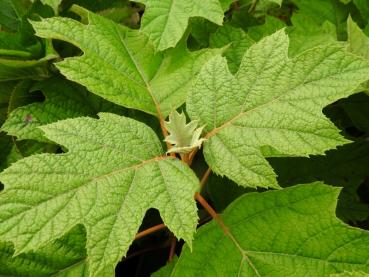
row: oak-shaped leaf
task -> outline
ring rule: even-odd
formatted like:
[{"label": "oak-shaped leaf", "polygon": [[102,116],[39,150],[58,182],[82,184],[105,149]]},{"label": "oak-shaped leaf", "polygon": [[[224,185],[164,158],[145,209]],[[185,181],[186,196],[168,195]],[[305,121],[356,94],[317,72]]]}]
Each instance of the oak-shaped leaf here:
[{"label": "oak-shaped leaf", "polygon": [[322,110],[325,106],[343,97],[353,94],[358,86],[369,78],[369,63],[337,46],[327,46],[313,48],[291,59],[288,55],[289,40],[283,29],[251,46],[244,55],[237,73],[233,75],[229,72],[226,60],[220,56],[211,59],[203,68],[195,81],[187,102],[187,110],[191,120],[198,120],[200,125],[205,125],[204,155],[206,160],[215,173],[225,175],[240,185],[248,187],[278,187],[273,170],[264,158],[268,156],[307,156],[311,154],[322,154],[327,150],[349,141],[341,136],[338,129],[323,115]]},{"label": "oak-shaped leaf", "polygon": [[2,241],[10,241],[14,243],[16,254],[33,250],[62,236],[77,224],[83,224],[87,232],[87,241],[86,245],[88,258],[89,276],[113,276],[115,266],[126,253],[142,221],[146,211],[150,208],[158,209],[164,222],[173,233],[190,244],[197,225],[197,211],[193,196],[199,182],[194,173],[182,162],[174,158],[166,156],[154,131],[144,124],[132,119],[108,113],[99,113],[99,119],[84,117],[61,121],[41,127],[47,138],[66,147],[70,151],[62,154],[47,154],[35,155],[18,161],[0,174],[0,181],[5,184],[5,189],[0,195],[0,236]]},{"label": "oak-shaped leaf", "polygon": [[185,102],[186,96],[194,76],[208,59],[224,50],[216,49],[206,49],[193,52],[189,52],[184,41],[174,49],[169,50],[164,53],[157,53],[147,37],[139,31],[130,29],[78,6],[73,6],[73,10],[89,21],[86,25],[70,18],[56,17],[44,19],[39,22],[32,23],[37,35],[42,37],[62,40],[73,44],[81,49],[85,53],[81,56],[67,58],[60,62],[56,63],[56,67],[69,79],[85,86],[92,92],[106,99],[119,105],[144,111],[159,117],[168,115],[170,111],[180,106]]},{"label": "oak-shaped leaf", "polygon": [[[184,248],[176,264],[167,270],[161,270],[157,276],[253,276],[257,277],[264,276],[276,277],[293,276],[327,276],[331,274],[355,271],[369,273],[369,232],[346,225],[335,217],[335,208],[340,189],[318,183],[300,185],[282,190],[259,193],[248,193],[235,200],[224,212],[221,216],[225,226],[225,231],[214,221],[200,228],[195,236],[192,253],[188,247]],[[345,276],[367,276],[365,275],[341,275]]]}]

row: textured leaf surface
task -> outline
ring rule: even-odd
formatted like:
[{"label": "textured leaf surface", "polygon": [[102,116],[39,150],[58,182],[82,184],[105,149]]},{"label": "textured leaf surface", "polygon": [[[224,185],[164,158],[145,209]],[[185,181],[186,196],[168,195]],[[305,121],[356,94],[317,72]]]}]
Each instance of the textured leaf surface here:
[{"label": "textured leaf surface", "polygon": [[369,240],[369,232],[357,229],[344,224],[335,217],[335,207],[339,189],[317,183],[301,185],[279,191],[246,194],[235,201],[227,208],[222,216],[223,221],[228,229],[227,236],[215,221],[200,228],[195,237],[192,254],[188,247],[185,248],[169,276],[271,276],[275,277],[296,276],[328,276],[332,273],[340,273],[346,271],[358,271],[369,272],[369,254],[367,247]]},{"label": "textured leaf surface", "polygon": [[179,42],[187,27],[189,18],[192,17],[203,17],[221,26],[223,19],[223,10],[218,0],[204,0],[200,1],[194,0],[181,1],[175,0],[137,0],[145,5],[146,7],[142,20],[142,31],[146,33],[157,50],[161,51],[174,46]]},{"label": "textured leaf surface", "polygon": [[221,50],[204,50],[190,53],[186,48],[184,43],[178,47],[164,54],[156,53],[148,38],[138,31],[129,29],[79,7],[73,8],[89,20],[89,24],[85,25],[69,18],[56,17],[33,23],[36,33],[41,37],[58,39],[70,42],[83,50],[84,56],[68,58],[56,65],[66,77],[85,86],[92,92],[108,100],[120,105],[144,111],[156,115],[162,114],[167,115],[171,110],[180,106],[184,102],[194,74],[198,72],[203,64],[212,56]]},{"label": "textured leaf surface", "polygon": [[1,129],[10,135],[15,136],[20,140],[27,139],[31,139],[41,141],[48,141],[38,127],[44,125],[65,119],[89,115],[94,116],[100,111],[106,111],[118,113],[122,113],[124,109],[109,102],[88,92],[82,87],[74,83],[58,78],[50,78],[35,85],[32,90],[40,90],[44,93],[46,100],[40,103],[34,103],[24,106],[18,108],[11,113]]},{"label": "textured leaf surface", "polygon": [[113,275],[115,265],[126,253],[139,227],[147,209],[157,207],[164,222],[176,236],[190,243],[197,224],[196,206],[193,197],[199,182],[193,172],[181,161],[163,155],[160,142],[153,131],[147,126],[132,119],[102,112],[99,119],[85,118],[69,119],[41,127],[49,139],[65,146],[70,151],[65,154],[42,154],[23,159],[12,165],[0,174],[0,181],[5,184],[5,189],[0,198],[0,233],[2,240],[14,242],[17,254],[35,249],[63,235],[77,224],[82,223],[87,229],[87,248],[90,276],[108,276]]},{"label": "textured leaf surface", "polygon": [[[87,276],[88,271],[87,269],[85,243],[85,233],[82,227],[78,226],[71,231],[71,232],[54,242],[47,245],[35,252],[29,252],[13,257],[14,251],[11,243],[0,243],[0,275],[3,276],[55,276],[75,276],[82,277]],[[78,268],[80,270],[78,275],[73,275]]]},{"label": "textured leaf surface", "polygon": [[234,76],[228,70],[226,60],[220,56],[212,59],[202,69],[188,98],[187,109],[192,120],[199,120],[200,125],[205,125],[208,140],[204,144],[205,159],[216,173],[226,176],[243,186],[278,187],[273,171],[262,155],[306,156],[310,154],[320,154],[330,148],[346,143],[348,141],[339,135],[339,131],[321,112],[322,108],[333,101],[352,94],[357,87],[369,77],[369,64],[337,46],[317,48],[307,51],[293,59],[288,58],[288,38],[282,29],[250,47],[244,56],[238,71]]}]

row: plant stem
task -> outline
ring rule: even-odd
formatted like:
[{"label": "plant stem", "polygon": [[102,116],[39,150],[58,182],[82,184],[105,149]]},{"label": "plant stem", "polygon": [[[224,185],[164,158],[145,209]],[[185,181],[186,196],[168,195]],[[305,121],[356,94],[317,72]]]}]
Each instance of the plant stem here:
[{"label": "plant stem", "polygon": [[153,233],[166,228],[165,224],[161,223],[163,224],[159,224],[149,228],[143,231],[136,234],[135,239],[136,240],[145,236]]},{"label": "plant stem", "polygon": [[218,224],[226,235],[230,235],[230,233],[228,229],[221,218],[211,206],[207,202],[200,194],[201,193],[196,192],[195,194],[195,198],[200,204],[200,205],[204,207],[204,208]]},{"label": "plant stem", "polygon": [[253,0],[253,1],[248,11],[248,13],[252,13],[255,9],[258,2],[258,0]]},{"label": "plant stem", "polygon": [[208,168],[201,179],[200,184],[200,192],[201,192],[205,185],[211,173],[211,169],[209,166]]},{"label": "plant stem", "polygon": [[194,158],[195,157],[198,150],[199,149],[194,149],[193,151],[189,153],[189,159],[188,164],[190,167],[192,163]]},{"label": "plant stem", "polygon": [[171,242],[170,246],[170,250],[168,259],[168,263],[170,263],[172,261],[175,254],[175,250],[177,242],[177,241],[176,237],[172,234]]}]

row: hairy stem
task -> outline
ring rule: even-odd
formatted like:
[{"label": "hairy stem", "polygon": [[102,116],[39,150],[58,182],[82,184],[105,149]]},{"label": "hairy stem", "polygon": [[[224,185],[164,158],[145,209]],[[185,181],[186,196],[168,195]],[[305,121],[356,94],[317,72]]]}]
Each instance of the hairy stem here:
[{"label": "hairy stem", "polygon": [[200,192],[202,191],[212,171],[210,167],[208,167],[208,168],[202,177],[200,183]]},{"label": "hairy stem", "polygon": [[158,231],[164,229],[168,227],[164,226],[166,225],[162,223],[157,225],[156,225],[145,230],[136,234],[135,239],[136,240],[143,237]]},{"label": "hairy stem", "polygon": [[170,263],[172,261],[175,254],[175,250],[177,242],[177,241],[176,237],[172,234],[172,236],[170,246],[170,250],[168,259],[168,263]]},{"label": "hairy stem", "polygon": [[195,198],[200,204],[211,216],[218,224],[222,229],[226,235],[230,235],[230,234],[228,229],[221,218],[205,199],[199,194],[201,193],[196,192],[195,194]]}]

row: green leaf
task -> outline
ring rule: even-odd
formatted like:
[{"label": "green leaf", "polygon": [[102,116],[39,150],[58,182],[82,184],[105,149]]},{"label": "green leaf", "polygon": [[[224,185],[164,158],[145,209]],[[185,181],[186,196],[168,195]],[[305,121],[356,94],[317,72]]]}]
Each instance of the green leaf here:
[{"label": "green leaf", "polygon": [[369,6],[366,0],[353,0],[354,3],[358,9],[364,19],[368,22],[369,20]]},{"label": "green leaf", "polygon": [[0,174],[0,181],[6,185],[4,191],[0,196],[0,234],[3,241],[13,241],[17,254],[39,248],[63,235],[77,224],[83,224],[87,232],[87,251],[90,276],[113,276],[115,266],[126,253],[141,223],[146,211],[150,208],[157,208],[165,224],[178,238],[182,238],[190,244],[197,224],[196,206],[193,197],[199,183],[193,172],[181,161],[164,155],[160,142],[153,131],[145,125],[132,119],[106,113],[99,113],[100,119],[84,118],[69,119],[41,127],[47,138],[66,147],[69,151],[64,154],[44,154],[31,156],[17,162]]},{"label": "green leaf", "polygon": [[348,16],[349,12],[345,5],[335,0],[292,0],[298,7],[298,13],[300,13],[307,17],[317,25],[322,25],[326,21],[328,21],[335,25],[337,29],[338,38],[341,39],[345,38],[346,20]]},{"label": "green leaf", "polygon": [[56,65],[67,78],[85,86],[92,92],[114,103],[131,108],[138,109],[157,116],[169,114],[171,110],[178,107],[184,103],[187,93],[194,75],[198,72],[203,64],[211,57],[223,50],[205,50],[190,52],[186,49],[185,42],[174,49],[165,53],[156,53],[146,36],[138,31],[129,29],[102,17],[75,6],[75,10],[89,18],[89,24],[85,25],[69,18],[56,17],[33,23],[37,33],[41,37],[58,39],[72,43],[83,50],[84,56],[68,58]]},{"label": "green leaf", "polygon": [[276,158],[268,159],[278,176],[278,182],[282,187],[290,186],[302,183],[308,183],[316,181],[321,181],[330,185],[343,187],[338,203],[337,214],[340,218],[346,221],[361,221],[367,219],[369,215],[369,206],[360,199],[357,192],[358,186],[362,184],[367,177],[369,160],[369,143],[365,141],[348,144],[326,152],[324,156],[313,156],[309,158],[296,157],[292,158]]},{"label": "green leaf", "polygon": [[[66,235],[52,243],[47,245],[35,252],[29,252],[13,257],[14,251],[11,243],[0,242],[0,276],[36,276],[40,277],[45,276],[78,276],[82,277],[87,276],[87,269],[85,243],[85,232],[81,226],[78,226]],[[84,272],[80,271],[80,274],[72,274],[77,271],[75,270],[83,268]]]},{"label": "green leaf", "polygon": [[336,106],[343,109],[355,127],[365,133],[369,133],[369,108],[368,110],[369,102],[369,95],[365,93],[359,93],[361,94],[356,94],[347,99],[347,101],[339,101]]},{"label": "green leaf", "polygon": [[29,105],[20,107],[13,111],[0,129],[6,132],[10,135],[15,136],[20,140],[29,139],[45,142],[49,141],[44,136],[42,131],[37,127],[68,118],[73,118],[87,115],[94,116],[100,111],[106,111],[118,113],[122,113],[124,110],[101,98],[91,94],[82,87],[74,83],[58,78],[50,78],[41,82],[34,86],[33,90],[41,90],[47,99],[43,102],[33,103]]},{"label": "green leaf", "polygon": [[175,47],[182,37],[187,27],[189,18],[194,17],[202,17],[221,26],[223,19],[223,10],[218,0],[204,0],[200,1],[194,0],[181,1],[171,0],[138,0],[137,2],[143,3],[146,7],[142,20],[142,31],[147,34],[150,39],[157,50],[162,51],[171,47]]},{"label": "green leaf", "polygon": [[286,26],[284,22],[272,16],[270,16],[266,15],[264,24],[255,26],[248,28],[248,34],[253,40],[258,41],[265,37],[270,35],[274,33],[278,30],[281,29]]},{"label": "green leaf", "polygon": [[229,45],[224,54],[228,61],[229,68],[232,73],[236,72],[240,64],[242,58],[247,49],[254,43],[254,40],[250,38],[248,34],[247,34],[240,28],[235,28],[228,24],[218,29],[215,33],[210,36],[210,46],[213,47],[220,48]]},{"label": "green leaf", "polygon": [[[63,0],[40,0],[44,5],[48,5],[48,6],[52,7],[55,12],[56,15],[58,12],[58,8],[62,1]],[[30,0],[34,2],[36,0]]]},{"label": "green leaf", "polygon": [[178,261],[178,257],[176,255],[173,260],[165,266],[163,267],[152,275],[153,277],[166,276],[170,276],[170,274],[172,271],[177,261]]},{"label": "green leaf", "polygon": [[0,57],[0,81],[5,81],[25,79],[31,79],[38,80],[43,79],[49,77],[49,74],[47,66],[47,62],[58,57],[54,54],[50,54],[38,60],[19,60],[3,58]]},{"label": "green leaf", "polygon": [[310,154],[321,154],[326,150],[348,142],[339,133],[338,129],[322,114],[322,108],[340,98],[350,95],[363,82],[369,78],[369,63],[351,54],[336,46],[317,48],[305,52],[293,59],[287,57],[289,41],[283,29],[250,47],[243,58],[238,72],[233,76],[228,70],[226,60],[219,56],[210,60],[200,72],[187,101],[187,110],[192,120],[199,120],[200,125],[205,125],[206,138],[209,138],[204,144],[204,154],[206,160],[215,173],[225,175],[242,186],[255,187],[278,187],[273,170],[264,158],[263,153],[275,156],[306,156]]},{"label": "green leaf", "polygon": [[336,26],[329,21],[324,21],[323,23],[317,22],[312,18],[308,16],[303,13],[298,13],[293,15],[291,19],[293,26],[288,28],[288,32],[290,40],[289,53],[291,56],[295,56],[309,49],[320,46],[328,46],[337,43],[338,45],[337,39]]},{"label": "green leaf", "polygon": [[227,229],[223,231],[215,221],[200,228],[195,237],[192,254],[188,247],[184,248],[178,261],[168,276],[271,276],[275,277],[294,276],[328,276],[332,273],[340,273],[346,271],[358,271],[369,272],[367,245],[369,241],[369,232],[347,226],[335,217],[335,207],[339,189],[324,185],[319,183],[301,185],[279,191],[246,194],[238,199],[229,206],[221,216]]},{"label": "green leaf", "polygon": [[369,39],[356,23],[352,20],[351,15],[348,19],[347,23],[348,35],[348,50],[353,53],[361,56],[367,59],[369,59]]},{"label": "green leaf", "polygon": [[17,31],[19,30],[22,23],[22,19],[25,14],[26,16],[27,10],[27,9],[29,5],[27,0],[20,0],[16,1],[12,0],[2,0],[0,3],[0,27],[4,27],[8,30],[13,31]]},{"label": "green leaf", "polygon": [[345,271],[342,273],[332,274],[329,276],[334,277],[368,277],[369,275],[369,274],[362,271],[355,271],[351,272]]},{"label": "green leaf", "polygon": [[35,141],[31,140],[27,140],[18,142],[13,139],[12,142],[12,146],[9,153],[8,154],[3,162],[2,164],[1,162],[0,169],[2,170],[8,167],[13,163],[19,160],[24,158],[35,154],[46,153],[52,153],[56,152],[57,148],[57,146],[53,144],[48,144]]},{"label": "green leaf", "polygon": [[173,145],[167,152],[170,153],[188,153],[197,148],[200,148],[204,140],[203,138],[199,139],[202,133],[203,127],[197,128],[198,122],[196,121],[192,121],[186,124],[186,117],[184,113],[179,114],[175,109],[169,116],[169,121],[165,121],[165,128],[168,130],[169,134],[165,139],[165,141]]}]

